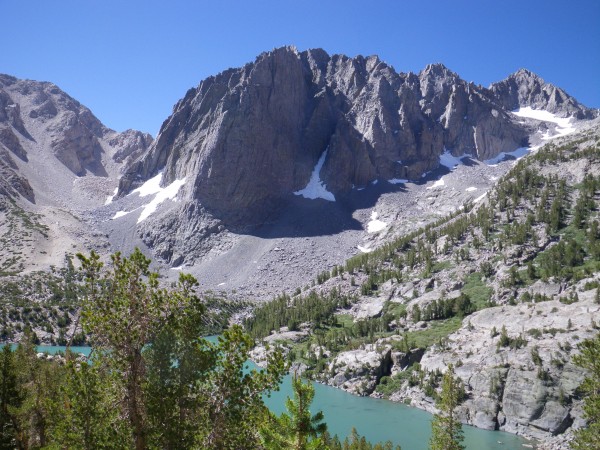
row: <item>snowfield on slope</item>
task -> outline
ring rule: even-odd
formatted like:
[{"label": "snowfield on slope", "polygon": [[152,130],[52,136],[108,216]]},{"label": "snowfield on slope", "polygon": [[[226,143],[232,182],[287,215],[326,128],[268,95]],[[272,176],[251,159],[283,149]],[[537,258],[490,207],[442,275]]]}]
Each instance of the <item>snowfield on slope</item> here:
[{"label": "snowfield on slope", "polygon": [[186,178],[176,180],[164,188],[160,186],[162,179],[162,171],[158,175],[148,180],[138,188],[132,191],[130,195],[135,193],[139,194],[140,198],[154,195],[154,198],[148,203],[131,211],[119,211],[111,218],[114,220],[124,216],[142,208],[142,211],[136,222],[138,223],[142,222],[155,212],[160,204],[167,200],[177,201],[177,195],[181,187],[185,184]]},{"label": "snowfield on slope", "polygon": [[373,233],[381,231],[386,228],[387,224],[381,220],[377,219],[378,215],[378,213],[374,211],[371,214],[371,220],[368,222],[367,227],[367,232],[369,233]]},{"label": "snowfield on slope", "polygon": [[320,198],[325,200],[335,202],[335,197],[331,192],[327,191],[326,187],[320,178],[320,172],[327,156],[328,150],[326,150],[319,159],[312,172],[311,177],[307,185],[304,189],[294,192],[294,194],[309,199],[315,199]]},{"label": "snowfield on slope", "polygon": [[551,135],[547,133],[541,138],[546,140],[572,133],[576,130],[572,122],[572,117],[562,118],[545,110],[536,110],[529,107],[523,107],[515,111],[512,111],[512,114],[518,117],[524,118],[528,118],[556,124],[556,135]]}]

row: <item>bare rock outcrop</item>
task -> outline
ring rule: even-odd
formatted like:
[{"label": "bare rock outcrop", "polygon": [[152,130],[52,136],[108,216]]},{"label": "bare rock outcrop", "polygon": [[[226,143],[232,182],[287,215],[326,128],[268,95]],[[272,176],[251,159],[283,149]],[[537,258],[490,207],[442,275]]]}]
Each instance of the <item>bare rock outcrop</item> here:
[{"label": "bare rock outcrop", "polygon": [[[575,392],[585,374],[572,364],[572,354],[581,340],[592,337],[596,331],[593,326],[600,318],[600,308],[594,301],[595,289],[579,293],[580,302],[567,305],[556,300],[535,304],[527,304],[489,308],[475,313],[465,320],[469,324],[451,336],[449,346],[442,350],[428,350],[421,360],[421,366],[426,370],[444,370],[448,363],[455,364],[457,374],[464,382],[469,396],[463,405],[465,421],[480,428],[501,430],[541,438],[562,433],[575,422],[581,422],[580,404]],[[499,342],[504,331],[513,344],[504,346]],[[521,342],[515,346],[517,338]]]},{"label": "bare rock outcrop", "polygon": [[374,391],[377,384],[383,375],[390,375],[390,370],[392,366],[391,347],[389,346],[379,348],[375,345],[369,345],[356,350],[341,352],[333,358],[329,366],[329,375],[325,381],[329,385],[337,387],[354,394],[362,396],[370,395]]}]

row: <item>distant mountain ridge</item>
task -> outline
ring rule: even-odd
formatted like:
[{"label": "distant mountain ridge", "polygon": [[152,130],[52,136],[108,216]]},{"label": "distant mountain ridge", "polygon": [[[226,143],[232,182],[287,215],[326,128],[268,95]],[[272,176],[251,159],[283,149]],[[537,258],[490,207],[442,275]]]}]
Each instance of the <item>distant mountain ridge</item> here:
[{"label": "distant mountain ridge", "polygon": [[[116,159],[120,159],[148,146],[152,139],[149,134],[131,130],[118,133],[104,126],[89,110],[52,83],[18,79],[11,76],[0,74],[0,125],[3,131],[1,144],[15,154],[23,153],[17,149],[20,145],[13,135],[16,130],[22,139],[38,142],[45,140],[57,159],[76,175],[81,176],[87,172],[100,174],[105,171],[100,160],[101,153],[107,152],[101,148],[100,141],[105,142],[115,149]],[[34,136],[37,131],[41,136]]]},{"label": "distant mountain ridge", "polygon": [[[127,161],[145,151],[153,139],[149,134],[131,130],[119,133],[104,126],[89,110],[52,83],[18,79],[12,76],[0,74],[0,237],[11,245],[0,248],[0,273],[12,273],[29,268],[39,269],[62,262],[66,252],[87,248],[102,248],[106,243],[105,236],[101,239],[94,224],[82,222],[81,212],[103,205],[107,196],[113,191],[121,169]],[[32,226],[40,219],[40,227]]]}]

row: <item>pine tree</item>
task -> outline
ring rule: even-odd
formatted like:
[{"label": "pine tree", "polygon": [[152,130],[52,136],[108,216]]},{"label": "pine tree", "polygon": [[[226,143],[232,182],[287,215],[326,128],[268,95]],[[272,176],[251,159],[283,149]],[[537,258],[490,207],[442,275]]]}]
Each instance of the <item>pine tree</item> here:
[{"label": "pine tree", "polygon": [[461,444],[464,438],[461,424],[454,412],[462,399],[463,393],[461,381],[454,376],[454,370],[452,365],[449,365],[447,370],[442,379],[442,389],[437,403],[440,413],[434,415],[432,422],[432,435],[430,441],[430,450],[463,450],[465,447]]},{"label": "pine tree", "polygon": [[16,447],[16,422],[13,411],[20,406],[22,400],[19,394],[16,370],[14,359],[14,355],[9,345],[5,345],[0,353],[0,449],[12,449]]},{"label": "pine tree", "polygon": [[53,419],[49,432],[51,441],[60,448],[75,448],[89,450],[101,448],[127,448],[128,438],[126,423],[114,406],[114,402],[117,395],[111,387],[109,375],[99,365],[78,364],[70,360],[67,364],[57,400],[51,404],[50,411]]},{"label": "pine tree", "polygon": [[[105,270],[96,253],[88,257],[79,255],[86,278],[86,297],[82,312],[82,326],[91,337],[94,348],[93,364],[104,369],[104,395],[111,399],[120,416],[126,419],[127,447],[142,450],[153,448],[175,449],[184,448],[224,449],[235,448],[256,448],[258,443],[258,428],[266,412],[262,396],[278,386],[285,369],[281,352],[276,350],[268,358],[266,370],[247,370],[246,363],[254,341],[236,325],[223,332],[217,345],[210,345],[200,337],[204,308],[194,293],[197,282],[192,276],[181,274],[176,289],[169,291],[159,287],[158,274],[149,271],[150,261],[137,249],[126,259],[118,253],[112,256],[112,268]],[[79,383],[79,389],[87,389],[85,383]],[[91,396],[88,405],[97,400]]]},{"label": "pine tree", "polygon": [[147,446],[147,429],[144,397],[141,388],[146,369],[146,365],[142,353],[144,346],[151,341],[152,333],[159,329],[170,306],[170,298],[158,285],[158,274],[149,272],[150,261],[137,247],[129,258],[124,258],[118,253],[112,255],[112,271],[106,273],[101,270],[103,266],[98,255],[92,252],[89,259],[78,253],[86,276],[88,297],[85,301],[82,316],[84,331],[92,335],[95,348],[101,351],[97,353],[102,365],[121,373],[124,393],[121,404],[125,415],[130,422],[134,447],[138,450],[145,450]]},{"label": "pine tree", "polygon": [[16,424],[19,431],[17,435],[17,448],[31,448],[34,444],[42,448],[48,444],[48,431],[54,419],[49,406],[57,399],[59,388],[62,378],[62,368],[53,362],[37,358],[36,350],[31,335],[26,335],[15,351],[15,362],[18,387],[22,401],[18,408],[13,409]]},{"label": "pine tree", "polygon": [[200,438],[199,448],[208,449],[231,449],[258,448],[259,427],[268,411],[263,401],[263,395],[278,388],[285,366],[282,354],[278,351],[270,352],[265,370],[248,370],[247,360],[254,344],[251,338],[237,325],[223,332],[216,350],[217,360],[202,382],[199,394],[200,404],[196,410],[198,414],[196,431]]},{"label": "pine tree", "polygon": [[208,372],[215,368],[218,349],[202,338],[205,308],[200,299],[194,293],[194,289],[197,284],[196,280],[188,275],[181,275],[179,288],[171,293],[179,307],[171,311],[164,326],[155,335],[151,345],[144,349],[143,355],[147,365],[144,389],[150,440],[163,449],[193,448],[197,429],[198,409],[202,407],[203,401],[200,395],[200,385],[208,376]]},{"label": "pine tree", "polygon": [[305,383],[295,375],[292,379],[292,386],[294,394],[294,399],[287,398],[286,403],[287,413],[283,413],[280,417],[272,417],[267,425],[261,432],[265,447],[270,450],[286,450],[290,449],[299,450],[327,449],[321,437],[326,431],[326,425],[323,421],[324,417],[322,411],[312,415],[309,409],[314,397],[314,388],[310,382]]},{"label": "pine tree", "polygon": [[348,437],[341,443],[337,435],[332,438],[326,433],[323,435],[323,439],[328,449],[329,450],[401,450],[401,448],[398,444],[395,448],[391,441],[387,441],[383,443],[379,443],[373,444],[367,441],[364,436],[360,436],[356,429],[353,426],[350,436]]},{"label": "pine tree", "polygon": [[576,431],[572,447],[577,450],[591,450],[598,449],[598,443],[600,443],[600,333],[594,338],[583,341],[579,346],[581,353],[574,357],[574,362],[581,367],[588,371],[588,375],[585,379],[580,388],[584,394],[584,416],[587,421],[587,426]]}]

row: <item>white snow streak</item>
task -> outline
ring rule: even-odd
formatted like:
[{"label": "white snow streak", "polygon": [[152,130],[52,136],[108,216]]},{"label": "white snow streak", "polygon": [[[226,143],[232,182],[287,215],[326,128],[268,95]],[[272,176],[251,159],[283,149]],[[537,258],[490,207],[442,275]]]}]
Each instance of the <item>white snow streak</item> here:
[{"label": "white snow streak", "polygon": [[148,180],[138,188],[132,191],[132,193],[139,193],[140,197],[144,197],[149,195],[156,194],[162,190],[160,185],[162,178],[162,171],[159,174],[152,178]]},{"label": "white snow streak", "polygon": [[113,195],[107,197],[106,202],[105,200],[105,205],[109,205],[112,201],[113,199],[116,195],[118,191],[118,187],[114,189]]},{"label": "white snow streak", "polygon": [[569,134],[576,130],[572,123],[572,117],[564,118],[559,117],[545,110],[535,110],[530,107],[524,107],[512,112],[516,117],[530,118],[542,121],[556,123],[556,135],[551,136],[546,133],[543,137],[545,140]]},{"label": "white snow streak", "polygon": [[369,248],[368,246],[364,247],[360,245],[358,245],[357,248],[363,253],[368,253],[372,251],[374,249]]},{"label": "white snow streak", "polygon": [[312,172],[311,177],[307,185],[304,189],[294,192],[295,195],[299,195],[309,199],[315,199],[319,198],[330,201],[335,201],[335,198],[333,194],[327,190],[320,178],[320,172],[327,156],[328,150],[324,150],[326,151],[322,154]]},{"label": "white snow streak", "polygon": [[[162,177],[162,173],[147,182],[142,186],[134,191],[133,192],[139,191],[141,196],[156,194],[152,201],[146,205],[144,205],[142,212],[138,218],[137,223],[141,222],[147,218],[156,211],[157,207],[167,199],[171,200],[175,199],[181,187],[185,184],[186,178],[175,180],[169,185],[163,188],[160,187],[160,180]],[[149,183],[158,177],[158,182]],[[148,185],[145,191],[141,189],[147,185]]]},{"label": "white snow streak", "polygon": [[487,194],[487,192],[484,193],[480,196],[475,199],[474,198],[474,203],[476,203],[482,200]]},{"label": "white snow streak", "polygon": [[373,233],[378,232],[386,228],[387,224],[386,223],[382,221],[377,219],[378,215],[378,213],[374,211],[371,214],[371,220],[368,222],[367,227],[367,232],[369,233]]},{"label": "white snow streak", "polygon": [[393,184],[404,184],[409,182],[410,181],[406,179],[402,179],[395,178],[387,180],[388,183]]},{"label": "white snow streak", "polygon": [[[553,130],[548,130],[545,134],[541,136],[541,140],[548,140],[567,135],[576,131],[572,117],[562,118],[552,113],[545,110],[536,110],[529,107],[523,107],[511,113],[518,117],[538,120],[540,121],[553,123],[555,126]],[[529,148],[519,148],[512,152],[503,152],[491,159],[483,161],[485,164],[494,165],[504,160],[509,155],[518,159],[533,151],[537,150],[542,145]]]},{"label": "white snow streak", "polygon": [[466,187],[466,192],[472,192],[477,190],[477,188],[475,187],[468,187],[467,189]]},{"label": "white snow streak", "polygon": [[457,166],[462,164],[462,158],[469,155],[465,155],[458,157],[456,157],[451,154],[449,150],[445,149],[444,148],[444,152],[440,156],[439,160],[441,165],[446,166],[449,170],[453,170]]},{"label": "white snow streak", "polygon": [[133,211],[118,211],[112,218],[112,220],[122,217],[132,212]]},{"label": "white snow streak", "polygon": [[444,186],[445,184],[443,177],[442,177],[433,184],[433,185],[426,188],[428,190],[433,189]]}]

